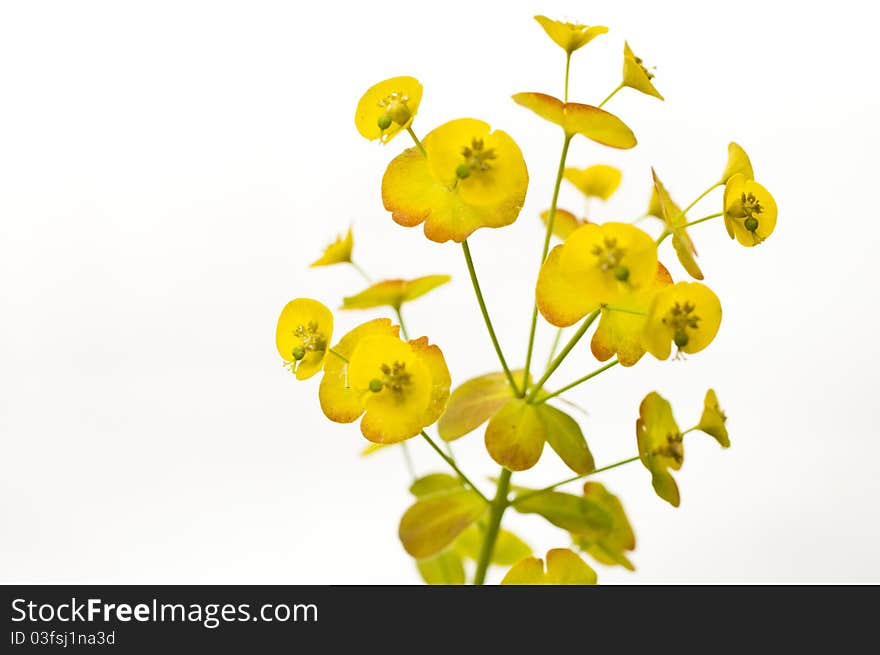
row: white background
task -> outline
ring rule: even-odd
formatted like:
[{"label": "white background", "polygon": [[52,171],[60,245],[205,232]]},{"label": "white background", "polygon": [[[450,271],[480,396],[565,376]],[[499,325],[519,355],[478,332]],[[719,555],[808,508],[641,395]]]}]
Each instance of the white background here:
[{"label": "white background", "polygon": [[[724,323],[712,347],[682,363],[646,359],[633,369],[616,368],[572,394],[591,411],[583,426],[599,466],[634,454],[637,402],[654,388],[670,399],[683,426],[697,420],[706,388],[713,385],[728,413],[733,448],[724,452],[709,437],[689,437],[677,511],[653,495],[648,472],[636,463],[599,477],[622,498],[637,532],[636,573],[600,568],[602,582],[880,582],[876,404],[878,109],[876,17],[864,2],[809,3],[607,2],[478,3],[447,0],[437,3],[5,2],[0,16],[0,514],[0,580],[7,582],[246,583],[410,583],[419,579],[396,537],[398,518],[409,502],[401,453],[390,451],[362,460],[359,429],[326,422],[317,404],[318,378],[299,384],[282,368],[273,343],[278,312],[291,297],[312,296],[334,307],[363,284],[351,268],[306,269],[327,242],[353,222],[358,260],[376,277],[451,273],[454,282],[408,308],[409,326],[442,346],[456,382],[497,368],[456,245],[439,245],[392,223],[380,203],[379,184],[386,162],[409,143],[401,136],[386,147],[360,139],[351,120],[361,92],[383,77],[412,73],[425,87],[417,132],[464,115],[486,119],[519,141],[533,177],[525,208],[513,227],[476,233],[471,245],[502,343],[512,362],[522,362],[542,231],[537,214],[548,205],[562,135],[508,99],[515,91],[561,92],[564,56],[531,18],[534,12],[610,26],[611,30],[575,55],[571,99],[596,103],[619,82],[623,38],[652,66],[666,103],[626,90],[607,105],[637,132],[639,148],[621,153],[579,139],[570,150],[571,165],[607,162],[624,168],[622,189],[595,217],[629,220],[645,209],[653,164],[679,203],[687,203],[722,173],[728,140],[741,142],[779,206],[778,229],[764,246],[747,250],[728,240],[719,221],[694,228],[703,270],[724,304]],[[539,551],[566,544],[565,535],[534,517],[510,515],[510,524]],[[481,482],[496,472],[477,431],[455,445],[465,469]],[[546,484],[567,475],[549,448],[538,468],[514,478],[524,484]],[[585,343],[553,379],[562,384],[596,367]],[[444,468],[422,442],[413,444],[418,467],[425,472]],[[338,313],[337,336],[378,312]],[[535,361],[543,362],[553,330],[542,323]],[[719,211],[720,190],[691,216]],[[560,205],[580,210],[578,196],[566,187]],[[660,256],[683,278],[666,242]]]}]

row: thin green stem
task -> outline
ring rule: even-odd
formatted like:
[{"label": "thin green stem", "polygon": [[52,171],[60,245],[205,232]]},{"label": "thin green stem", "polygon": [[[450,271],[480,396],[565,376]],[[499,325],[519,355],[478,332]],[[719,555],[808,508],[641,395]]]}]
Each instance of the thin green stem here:
[{"label": "thin green stem", "polygon": [[[709,220],[723,216],[723,211],[718,213],[712,214],[687,223],[676,229],[684,229],[704,222]],[[658,238],[656,242],[658,246],[663,243],[666,238],[672,234],[667,228]]]},{"label": "thin green stem", "polygon": [[553,342],[545,365],[545,369],[550,365],[555,355],[564,330],[564,328],[558,328],[558,329]]},{"label": "thin green stem", "polygon": [[[572,135],[566,134],[559,162],[546,229],[541,258],[541,265],[546,260],[548,252],[556,215],[558,197]],[[533,307],[525,365],[522,384],[522,394],[526,393],[530,373],[530,369],[536,331],[538,310],[536,303]]]},{"label": "thin green stem", "polygon": [[468,270],[481,312],[497,355],[511,388],[517,396],[520,393],[500,346],[484,300],[474,266],[467,239],[462,242],[462,247]]},{"label": "thin green stem", "polygon": [[549,378],[561,364],[577,343],[583,337],[587,330],[600,314],[600,310],[594,310],[584,321],[581,326],[558,355],[547,369],[538,382],[534,385],[526,398],[526,403],[532,403]]},{"label": "thin green stem", "polygon": [[407,470],[411,477],[414,482],[417,478],[417,477],[410,452],[407,444],[404,440],[400,445],[401,445],[404,458]]},{"label": "thin green stem", "polygon": [[495,496],[492,502],[485,536],[483,540],[474,578],[474,585],[484,585],[486,573],[492,557],[502,521],[503,515],[509,504],[508,497],[510,486],[511,471],[503,467],[498,482]]},{"label": "thin green stem", "polygon": [[722,186],[722,183],[719,182],[714,184],[707,189],[701,194],[685,208],[682,212],[685,216],[695,205],[717,187]]},{"label": "thin green stem", "polygon": [[528,492],[518,496],[512,500],[510,504],[514,505],[528,498],[550,492],[563,485],[603,472],[616,468],[635,461],[639,460],[639,456],[635,456],[581,475],[575,476],[538,490]]},{"label": "thin green stem", "polygon": [[394,307],[394,309],[402,335],[404,340],[408,341],[409,339],[408,332],[405,325],[400,307]]},{"label": "thin green stem", "polygon": [[549,400],[585,382],[620,363],[616,358],[615,360],[599,368],[585,376],[579,379],[544,397],[534,404],[542,404]]},{"label": "thin green stem", "polygon": [[571,58],[571,53],[567,51],[566,58],[565,74],[564,89],[564,102],[568,103],[569,87],[569,77]]},{"label": "thin green stem", "polygon": [[469,487],[481,498],[487,503],[489,503],[489,501],[486,497],[472,481],[460,470],[455,461],[445,454],[441,448],[435,443],[427,433],[423,430],[421,434],[423,437],[430,445],[447,463],[455,472],[461,481]]},{"label": "thin green stem", "polygon": [[638,311],[612,305],[604,305],[604,309],[611,311],[629,314],[641,316],[647,316],[647,312]]},{"label": "thin green stem", "polygon": [[618,93],[624,86],[622,83],[612,91],[598,106],[598,108],[602,108],[606,103],[610,101],[612,97]]},{"label": "thin green stem", "polygon": [[365,280],[368,284],[372,284],[372,279],[360,265],[355,262],[352,259],[349,263]]},{"label": "thin green stem", "polygon": [[422,143],[412,129],[410,125],[406,129],[414,142],[424,156],[427,156],[427,152]]}]

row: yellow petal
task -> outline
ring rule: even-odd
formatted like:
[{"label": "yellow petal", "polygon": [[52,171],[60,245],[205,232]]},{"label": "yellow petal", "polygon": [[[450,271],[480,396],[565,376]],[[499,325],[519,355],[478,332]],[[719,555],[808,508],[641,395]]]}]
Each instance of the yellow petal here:
[{"label": "yellow petal", "polygon": [[413,300],[450,281],[451,277],[447,275],[431,275],[410,280],[394,279],[377,282],[358,294],[344,298],[342,309],[363,309],[384,306],[400,308],[404,302]]},{"label": "yellow petal", "polygon": [[513,100],[518,104],[529,109],[541,117],[562,127],[567,136],[580,134],[603,145],[620,149],[630,149],[638,143],[631,129],[617,117],[610,113],[594,106],[575,103],[564,103],[556,98],[542,93],[529,92],[514,95]]},{"label": "yellow petal", "polygon": [[[378,83],[367,90],[358,103],[355,118],[355,124],[361,135],[370,140],[380,139],[385,144],[402,130],[410,126],[419,106],[422,94],[422,86],[414,77],[400,76],[388,79]],[[379,119],[386,116],[390,121],[389,126],[384,130],[379,127]]]},{"label": "yellow petal", "polygon": [[547,552],[546,560],[547,564],[545,573],[543,560],[529,556],[513,566],[502,581],[501,585],[594,585],[597,581],[597,576],[594,570],[581,559],[577,554],[567,549],[553,549]]},{"label": "yellow petal", "polygon": [[749,157],[742,147],[735,142],[731,142],[728,147],[728,160],[723,174],[720,180],[720,184],[726,184],[731,177],[738,174],[743,174],[747,181],[754,179],[754,172]]},{"label": "yellow petal", "polygon": [[672,344],[678,332],[682,332],[686,337],[684,345],[677,347],[682,352],[692,354],[704,349],[714,339],[720,325],[722,312],[719,298],[706,286],[697,282],[679,282],[658,292],[652,303],[643,337],[643,342],[647,351],[662,360],[667,359],[671,351]]},{"label": "yellow petal", "polygon": [[652,483],[657,494],[676,508],[680,502],[679,488],[668,470],[680,470],[684,455],[681,432],[674,418],[670,403],[654,391],[645,397],[640,405],[636,429],[640,459],[652,475]]},{"label": "yellow petal", "polygon": [[[329,309],[319,302],[308,298],[299,298],[291,301],[284,307],[279,317],[276,328],[276,347],[283,360],[295,370],[297,379],[307,379],[321,370],[333,330],[333,316]],[[303,357],[296,363],[295,350],[300,350]]]},{"label": "yellow petal", "polygon": [[542,27],[550,38],[565,51],[570,54],[585,45],[597,36],[608,32],[608,28],[603,26],[590,26],[552,20],[539,14],[535,19]]},{"label": "yellow petal", "polygon": [[729,436],[727,431],[726,424],[727,417],[721,409],[718,402],[714,389],[709,389],[705,395],[703,412],[697,428],[716,439],[722,447],[726,448],[730,446]]},{"label": "yellow petal", "polygon": [[344,237],[340,235],[335,241],[326,247],[321,257],[311,263],[311,267],[327,266],[342,263],[347,263],[351,262],[353,246],[353,233],[350,227]]},{"label": "yellow petal", "polygon": [[[727,182],[724,195],[724,215],[725,225],[732,239],[735,235],[738,242],[748,248],[763,242],[775,229],[777,217],[777,204],[767,189],[753,180],[749,180],[741,173],[732,176]],[[758,222],[755,231],[747,229],[746,223],[750,218]]]},{"label": "yellow petal", "polygon": [[588,198],[599,198],[603,200],[608,200],[621,184],[622,174],[619,169],[608,165],[599,164],[582,169],[569,167],[564,169],[564,178],[570,182]]},{"label": "yellow petal", "polygon": [[692,277],[699,280],[703,279],[702,271],[696,261],[696,249],[684,226],[686,225],[686,217],[677,204],[674,203],[652,168],[652,173],[655,187],[649,212],[659,211],[659,216],[666,225],[666,230],[672,234],[672,246],[681,264]]},{"label": "yellow petal", "polygon": [[421,429],[431,425],[440,418],[447,406],[450,396],[451,377],[444,357],[441,350],[438,346],[429,344],[427,337],[420,337],[419,339],[411,340],[409,344],[414,354],[428,370],[431,380],[431,391],[428,405],[421,417]]},{"label": "yellow petal", "polygon": [[363,323],[347,334],[333,347],[333,351],[342,357],[330,354],[325,363],[324,375],[319,388],[319,398],[322,410],[330,420],[341,423],[349,423],[355,421],[363,414],[365,395],[363,390],[351,387],[348,378],[348,365],[342,358],[349,359],[362,340],[375,336],[383,336],[398,337],[399,327],[393,326],[390,320],[381,318]]},{"label": "yellow petal", "polygon": [[637,90],[648,95],[664,100],[663,96],[658,92],[651,81],[652,75],[643,64],[640,58],[636,57],[625,41],[624,48],[623,79],[623,85]]},{"label": "yellow petal", "polygon": [[598,301],[590,295],[582,294],[582,287],[577,280],[565,275],[562,270],[561,261],[564,245],[560,245],[552,249],[540,270],[536,287],[536,302],[542,316],[550,323],[558,327],[565,327],[575,324],[582,318],[599,307]]},{"label": "yellow petal", "polygon": [[[439,436],[446,441],[453,441],[471,432],[488,420],[514,395],[506,375],[502,371],[473,378],[463,383],[452,392],[445,413],[439,418],[438,429]],[[516,379],[517,372],[512,372]]]},{"label": "yellow petal", "polygon": [[482,498],[473,491],[464,488],[434,494],[421,498],[406,511],[401,519],[399,527],[399,537],[406,551],[412,556],[420,559],[434,556],[448,547],[461,532],[481,518],[488,508]]},{"label": "yellow petal", "polygon": [[512,398],[490,420],[485,433],[485,445],[491,457],[498,463],[514,472],[529,469],[537,463],[543,450],[545,438],[545,427],[539,416],[535,405],[527,403],[521,398]]},{"label": "yellow petal", "polygon": [[[576,229],[585,222],[580,220],[572,213],[565,209],[557,208],[554,220],[552,234],[564,241]],[[549,209],[542,212],[540,216],[546,226],[550,215]]]}]

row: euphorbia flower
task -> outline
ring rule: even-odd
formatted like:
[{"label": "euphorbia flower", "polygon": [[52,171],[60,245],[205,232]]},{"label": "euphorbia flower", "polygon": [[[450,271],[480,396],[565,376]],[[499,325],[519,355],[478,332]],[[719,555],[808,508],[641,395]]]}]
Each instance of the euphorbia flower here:
[{"label": "euphorbia flower", "polygon": [[639,417],[636,423],[636,434],[640,459],[644,465],[652,474],[652,483],[657,495],[676,507],[680,504],[680,494],[676,483],[669,470],[679,470],[682,466],[684,454],[683,445],[683,436],[674,418],[671,406],[668,401],[655,392],[651,392],[643,400],[639,408]]},{"label": "euphorbia flower", "polygon": [[657,252],[655,242],[647,233],[629,224],[612,222],[600,225],[590,224],[581,226],[570,235],[565,243],[554,248],[541,268],[536,289],[537,305],[543,316],[552,324],[561,327],[571,325],[604,304],[610,304],[653,285],[657,270]]},{"label": "euphorbia flower", "polygon": [[714,339],[720,325],[722,311],[719,299],[707,286],[696,282],[679,282],[672,286],[666,287],[658,292],[651,305],[643,336],[643,342],[646,350],[659,359],[664,360],[669,357],[673,342],[680,352],[691,354],[704,349]]},{"label": "euphorbia flower", "polygon": [[320,390],[321,406],[328,418],[338,422],[353,422],[363,415],[360,429],[366,438],[375,443],[395,443],[409,439],[437,420],[445,408],[448,399],[451,380],[442,352],[424,337],[406,342],[398,339],[399,328],[386,319],[378,319],[360,326],[344,337],[334,349],[339,356],[328,362]]},{"label": "euphorbia flower", "polygon": [[473,119],[458,119],[442,125],[431,132],[423,140],[424,153],[417,148],[409,148],[389,163],[382,182],[382,195],[385,208],[392,212],[392,219],[399,224],[409,227],[424,223],[425,236],[436,242],[454,241],[461,242],[479,227],[501,227],[514,223],[522,207],[528,184],[528,172],[520,149],[510,136],[501,130],[492,131],[487,123]]},{"label": "euphorbia flower", "polygon": [[687,220],[685,215],[677,204],[673,202],[665,188],[653,170],[654,190],[649,212],[659,211],[659,218],[664,221],[666,231],[671,235],[672,244],[680,263],[691,276],[698,280],[702,280],[704,276],[695,258],[697,253],[694,244],[685,227]]},{"label": "euphorbia flower", "polygon": [[543,28],[549,37],[569,55],[588,43],[597,36],[608,32],[608,28],[603,26],[590,26],[552,20],[539,14],[535,19]]},{"label": "euphorbia flower", "polygon": [[345,236],[339,235],[335,241],[326,247],[321,257],[311,263],[311,267],[327,266],[342,263],[351,263],[352,259],[353,243],[353,233],[350,227]]},{"label": "euphorbia flower", "polygon": [[629,149],[635,146],[637,142],[632,130],[616,116],[597,107],[578,103],[565,103],[555,97],[541,93],[530,92],[513,95],[513,100],[518,104],[529,109],[541,117],[562,127],[568,139],[578,133],[603,145],[620,149]]},{"label": "euphorbia flower", "polygon": [[606,202],[620,185],[622,177],[621,171],[617,167],[601,164],[581,169],[570,167],[564,168],[564,178],[571,183],[587,198],[598,198]]},{"label": "euphorbia flower", "polygon": [[306,298],[299,298],[291,301],[282,309],[276,328],[276,343],[277,349],[285,363],[295,374],[297,379],[304,380],[321,370],[333,330],[333,316],[329,309],[318,301]]},{"label": "euphorbia flower", "polygon": [[632,366],[638,362],[646,351],[643,341],[644,332],[653,299],[660,290],[673,284],[672,279],[667,270],[662,264],[658,263],[655,279],[653,283],[625,295],[610,305],[602,306],[601,317],[591,342],[592,353],[600,361],[606,361],[616,354],[622,366]]},{"label": "euphorbia flower", "polygon": [[726,424],[727,417],[720,407],[714,389],[709,389],[705,395],[704,404],[704,409],[699,422],[696,428],[711,436],[717,440],[720,445],[726,448],[730,446],[729,436],[727,431]]},{"label": "euphorbia flower", "polygon": [[397,279],[381,281],[372,285],[363,291],[353,296],[345,297],[341,309],[364,309],[383,306],[389,306],[398,309],[406,302],[413,300],[450,281],[451,277],[447,275],[431,275],[409,280]]},{"label": "euphorbia flower", "polygon": [[663,96],[657,91],[652,82],[654,74],[645,67],[641,58],[637,57],[632,51],[625,41],[624,48],[623,79],[622,86],[629,87],[662,100],[664,100]]},{"label": "euphorbia flower", "polygon": [[735,238],[744,246],[751,247],[763,242],[775,229],[777,217],[777,207],[775,201],[767,189],[755,181],[747,179],[744,174],[740,173],[730,177],[726,185],[724,195],[724,222],[731,239]]},{"label": "euphorbia flower", "polygon": [[410,126],[418,109],[422,94],[422,86],[415,78],[407,76],[399,76],[382,81],[369,88],[361,98],[356,109],[355,124],[361,135],[370,140],[380,139],[382,143],[386,143],[402,130]]}]

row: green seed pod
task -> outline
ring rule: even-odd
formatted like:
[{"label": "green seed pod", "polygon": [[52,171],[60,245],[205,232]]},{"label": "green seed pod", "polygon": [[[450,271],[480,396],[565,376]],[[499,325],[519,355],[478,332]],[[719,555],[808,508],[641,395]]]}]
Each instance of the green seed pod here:
[{"label": "green seed pod", "polygon": [[306,353],[306,349],[302,346],[298,346],[293,349],[292,353],[293,357],[297,362],[303,359]]},{"label": "green seed pod", "polygon": [[757,229],[759,224],[757,219],[753,217],[750,217],[745,220],[744,225],[747,230],[754,233]]},{"label": "green seed pod", "polygon": [[390,127],[392,123],[392,119],[389,115],[385,114],[378,118],[377,123],[379,128],[384,131]]},{"label": "green seed pod", "polygon": [[468,165],[464,164],[460,164],[455,171],[457,178],[461,179],[465,179],[470,176],[470,169]]},{"label": "green seed pod", "polygon": [[628,267],[624,266],[618,266],[614,268],[613,272],[616,279],[622,282],[626,282],[628,280],[630,273]]},{"label": "green seed pod", "polygon": [[380,392],[383,388],[383,384],[380,380],[376,379],[372,379],[369,384],[369,388],[371,392],[376,393]]},{"label": "green seed pod", "polygon": [[684,348],[688,344],[689,340],[688,336],[684,330],[678,330],[674,335],[673,339],[675,344],[679,349]]}]

